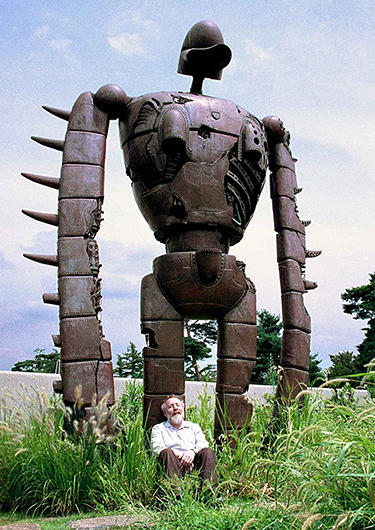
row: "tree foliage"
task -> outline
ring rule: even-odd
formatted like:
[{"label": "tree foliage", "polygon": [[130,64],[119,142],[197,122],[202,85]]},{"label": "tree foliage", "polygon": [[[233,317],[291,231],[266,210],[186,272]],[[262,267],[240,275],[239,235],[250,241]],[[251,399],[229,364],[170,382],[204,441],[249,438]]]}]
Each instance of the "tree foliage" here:
[{"label": "tree foliage", "polygon": [[309,360],[309,386],[316,386],[324,382],[324,377],[322,369],[320,365],[322,361],[318,357],[318,353],[310,353]]},{"label": "tree foliage", "polygon": [[[280,316],[272,313],[265,309],[257,313],[258,336],[257,349],[257,362],[251,377],[251,382],[257,384],[270,384],[275,385],[277,382],[277,372],[280,361],[280,357],[282,342],[281,332],[282,328],[282,322]],[[318,357],[318,353],[310,354],[309,363],[309,385],[317,384],[322,377],[321,362]]]},{"label": "tree foliage", "polygon": [[251,377],[251,383],[264,384],[272,379],[270,376],[270,371],[274,371],[273,366],[278,367],[280,358],[281,346],[281,334],[282,324],[279,315],[273,314],[267,310],[263,309],[257,313],[258,336],[257,349],[257,361]]},{"label": "tree foliage", "polygon": [[193,380],[200,381],[202,380],[211,381],[216,379],[216,370],[214,364],[209,364],[200,369],[198,362],[210,358],[211,350],[206,344],[212,344],[216,342],[217,334],[217,325],[216,321],[195,321],[185,320],[185,329],[186,335],[184,339],[185,376],[187,380]]},{"label": "tree foliage", "polygon": [[332,364],[327,371],[328,379],[334,379],[343,377],[354,374],[356,371],[356,359],[354,353],[351,351],[341,351],[336,354],[329,356]]},{"label": "tree foliage", "polygon": [[133,342],[130,342],[125,352],[117,355],[116,366],[114,370],[114,374],[119,377],[130,378],[143,378],[143,362],[142,353],[137,350],[137,348]]},{"label": "tree foliage", "polygon": [[38,348],[33,351],[34,355],[35,354],[33,359],[27,359],[23,361],[16,362],[10,371],[28,372],[43,373],[56,373],[60,356],[58,349],[54,348],[52,352],[48,353],[49,354],[45,353],[45,349]]},{"label": "tree foliage", "polygon": [[364,334],[364,340],[357,346],[358,354],[354,359],[354,366],[355,370],[361,373],[367,371],[367,366],[375,357],[375,273],[370,274],[370,279],[368,283],[364,285],[347,289],[341,296],[344,303],[343,308],[344,312],[353,316],[354,319],[367,320],[367,326],[363,328]]},{"label": "tree foliage", "polygon": [[369,283],[358,287],[354,287],[346,290],[341,296],[344,303],[343,308],[344,312],[353,316],[353,318],[363,320],[370,320],[375,318],[375,273],[371,274]]}]

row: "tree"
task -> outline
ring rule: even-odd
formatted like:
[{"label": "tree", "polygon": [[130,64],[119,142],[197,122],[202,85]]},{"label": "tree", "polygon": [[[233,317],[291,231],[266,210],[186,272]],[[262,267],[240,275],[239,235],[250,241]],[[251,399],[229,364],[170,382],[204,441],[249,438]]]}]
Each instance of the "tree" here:
[{"label": "tree", "polygon": [[[280,357],[282,342],[281,332],[282,328],[282,322],[280,316],[272,313],[265,309],[257,313],[258,336],[257,349],[257,361],[251,377],[251,382],[258,384],[277,384],[277,372],[280,361]],[[320,366],[321,360],[318,359],[318,353],[310,354],[309,363],[309,378],[310,384],[314,384],[322,374]]]},{"label": "tree", "polygon": [[252,383],[265,384],[265,379],[269,380],[269,373],[273,366],[278,366],[279,364],[281,348],[281,337],[280,332],[282,328],[282,324],[279,315],[272,314],[268,310],[264,309],[257,313],[258,334],[257,351],[257,360],[256,365],[252,373],[251,380]]},{"label": "tree", "polygon": [[114,370],[114,375],[119,377],[132,378],[143,378],[143,360],[141,352],[138,351],[137,348],[133,342],[130,342],[125,352],[117,355],[116,366]]},{"label": "tree", "polygon": [[210,364],[200,369],[197,363],[210,357],[211,349],[206,345],[215,343],[217,338],[217,325],[216,321],[205,321],[201,322],[197,321],[192,322],[189,320],[185,320],[185,331],[187,336],[184,337],[184,348],[185,370],[185,375],[186,379],[199,381],[203,380],[215,380],[216,376],[215,366]]},{"label": "tree", "polygon": [[318,357],[318,353],[311,354],[310,352],[309,361],[309,384],[310,386],[314,386],[317,384],[321,384],[325,378],[324,379],[323,372],[320,366],[321,362],[321,361]]},{"label": "tree", "polygon": [[361,286],[348,289],[340,296],[344,302],[343,309],[345,313],[352,315],[354,319],[365,320],[368,326],[362,329],[365,332],[364,339],[361,344],[357,346],[358,354],[355,358],[355,371],[361,373],[367,371],[367,366],[375,357],[375,273],[370,274],[370,282]]},{"label": "tree", "polygon": [[327,373],[328,379],[334,379],[343,377],[354,374],[356,371],[356,357],[352,351],[341,351],[334,355],[329,356],[331,360],[332,366],[328,367]]},{"label": "tree", "polygon": [[55,347],[52,352],[48,354],[45,353],[45,349],[38,348],[33,351],[34,355],[35,353],[34,359],[27,359],[23,361],[16,362],[10,371],[30,372],[43,373],[56,373],[57,369],[57,365],[60,359],[60,353]]}]

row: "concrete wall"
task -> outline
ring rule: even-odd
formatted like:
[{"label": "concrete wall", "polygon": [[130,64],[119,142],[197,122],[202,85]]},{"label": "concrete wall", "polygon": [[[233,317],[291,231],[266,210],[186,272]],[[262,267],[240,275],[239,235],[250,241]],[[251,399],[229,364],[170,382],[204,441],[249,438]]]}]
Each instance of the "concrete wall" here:
[{"label": "concrete wall", "polygon": [[[12,409],[27,409],[36,405],[39,401],[37,394],[38,391],[45,392],[47,397],[53,395],[52,383],[56,380],[61,379],[60,374],[49,374],[0,371],[0,406]],[[215,383],[201,383],[186,381],[186,401],[188,405],[192,404],[199,405],[199,395],[206,391],[208,395],[212,397],[212,404],[215,392]],[[274,393],[274,387],[266,385],[251,385],[247,393],[251,401],[261,403],[265,401],[265,395]],[[123,378],[115,378],[115,390],[116,398],[120,396],[123,390],[125,384],[132,380]],[[319,392],[325,397],[329,398],[333,392],[329,389],[322,389],[312,388],[312,392]],[[367,392],[363,390],[355,390],[356,398],[363,400],[366,396]]]}]

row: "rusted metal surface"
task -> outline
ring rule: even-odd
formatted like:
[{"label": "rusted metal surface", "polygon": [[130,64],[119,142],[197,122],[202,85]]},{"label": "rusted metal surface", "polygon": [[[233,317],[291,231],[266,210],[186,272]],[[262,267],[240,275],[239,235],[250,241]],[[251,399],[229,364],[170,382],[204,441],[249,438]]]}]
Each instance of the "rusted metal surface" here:
[{"label": "rusted metal surface", "polygon": [[[281,369],[276,395],[279,404],[283,404],[296,397],[300,391],[307,387],[308,381],[310,345],[311,319],[304,304],[303,296],[306,291],[317,287],[316,283],[305,279],[305,262],[310,252],[306,250],[305,229],[311,222],[302,221],[299,217],[296,195],[303,191],[298,186],[295,171],[295,161],[292,156],[289,145],[290,136],[277,116],[267,116],[263,121],[267,132],[270,154],[271,184],[271,195],[273,204],[274,224],[277,235],[277,255],[279,270],[282,304],[283,336],[280,363]],[[320,250],[311,254],[311,256],[320,255]]]},{"label": "rusted metal surface", "polygon": [[201,94],[204,78],[220,79],[224,68],[231,60],[231,52],[214,22],[202,21],[192,27],[182,44],[178,72],[193,77],[190,92],[163,91],[131,98],[117,85],[104,85],[93,95],[89,92],[82,94],[69,112],[46,106],[48,112],[69,122],[64,141],[34,137],[38,143],[62,151],[62,167],[60,179],[25,173],[27,179],[59,190],[58,215],[27,211],[26,215],[43,222],[58,225],[58,251],[56,256],[25,255],[35,261],[58,266],[58,293],[44,295],[44,302],[60,305],[60,333],[54,344],[61,345],[62,391],[65,402],[72,403],[79,387],[83,405],[88,411],[93,396],[109,395],[109,404],[114,399],[110,344],[104,337],[99,315],[101,308],[101,290],[99,249],[95,238],[102,220],[106,137],[110,118],[119,120],[120,137],[126,168],[138,207],[157,240],[165,244],[165,254],[155,258],[152,273],[143,278],[141,289],[141,331],[146,337],[144,356],[144,420],[147,429],[163,419],[159,405],[168,394],[185,395],[183,321],[187,318],[216,319],[218,324],[217,402],[215,420],[215,436],[249,425],[252,407],[244,397],[256,359],[256,298],[254,285],[245,274],[245,265],[228,252],[230,247],[240,241],[254,213],[265,180],[268,164],[272,172],[271,187],[281,288],[284,331],[281,364],[284,370],[277,392],[278,400],[295,396],[300,386],[307,383],[310,319],[303,302],[303,294],[317,285],[304,278],[305,257],[316,257],[320,251],[306,251],[305,228],[310,222],[300,220],[296,204],[298,189],[294,160],[289,147],[290,136],[277,116],[270,116],[261,121],[234,102]]}]

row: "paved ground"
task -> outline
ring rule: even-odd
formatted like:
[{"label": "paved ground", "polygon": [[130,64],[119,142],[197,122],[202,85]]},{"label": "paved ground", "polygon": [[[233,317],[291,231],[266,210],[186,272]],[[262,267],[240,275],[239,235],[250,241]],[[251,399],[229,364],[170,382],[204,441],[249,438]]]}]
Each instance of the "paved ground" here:
[{"label": "paved ground", "polygon": [[85,530],[98,530],[122,527],[126,527],[128,525],[135,525],[138,523],[140,527],[144,527],[145,519],[141,517],[125,516],[109,516],[105,517],[77,520],[69,523],[69,526],[74,529]]},{"label": "paved ground", "polygon": [[38,524],[32,523],[11,523],[13,524],[8,524],[0,527],[1,530],[40,530],[40,526]]},{"label": "paved ground", "polygon": [[[147,523],[145,517],[140,516],[136,517],[132,516],[107,516],[105,517],[91,518],[72,521],[66,525],[64,523],[64,528],[69,527],[76,530],[102,530],[116,528],[125,528],[130,525],[135,526],[139,526],[139,528],[151,527],[153,523]],[[34,523],[26,523],[20,522],[18,523],[13,523],[2,526],[0,526],[0,530],[41,530],[39,525]]]}]

